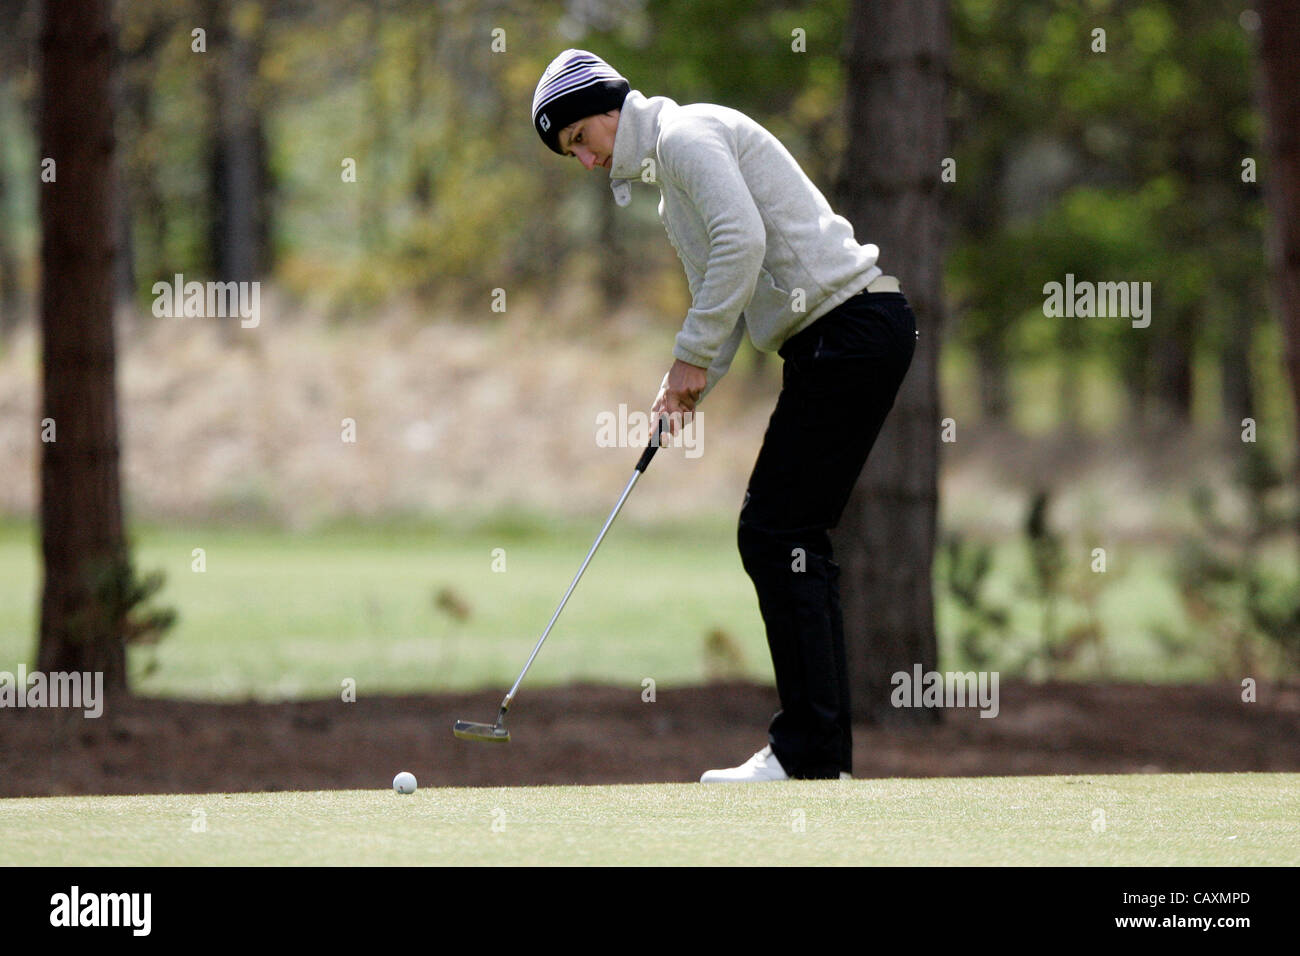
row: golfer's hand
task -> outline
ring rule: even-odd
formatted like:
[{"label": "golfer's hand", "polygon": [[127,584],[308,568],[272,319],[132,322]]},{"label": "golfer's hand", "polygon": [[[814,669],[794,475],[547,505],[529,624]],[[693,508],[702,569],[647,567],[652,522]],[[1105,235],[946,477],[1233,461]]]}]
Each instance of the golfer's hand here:
[{"label": "golfer's hand", "polygon": [[656,426],[661,414],[669,415],[670,433],[676,436],[679,426],[688,422],[697,402],[707,385],[707,370],[676,359],[662,382],[660,390],[651,410],[651,420]]}]

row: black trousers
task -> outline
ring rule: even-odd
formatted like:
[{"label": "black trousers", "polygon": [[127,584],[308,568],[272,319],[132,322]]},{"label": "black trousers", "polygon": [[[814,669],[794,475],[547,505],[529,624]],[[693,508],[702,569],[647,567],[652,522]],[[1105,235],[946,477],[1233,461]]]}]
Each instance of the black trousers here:
[{"label": "black trousers", "polygon": [[783,359],[783,386],[750,478],[738,527],[738,544],[744,567],[755,587],[774,667],[781,709],[770,724],[769,741],[776,757],[792,778],[834,778],[853,767],[849,692],[838,578],[828,531],[836,525],[912,361],[917,337],[915,317],[902,293],[861,293],[851,298],[790,339],[778,350]]}]

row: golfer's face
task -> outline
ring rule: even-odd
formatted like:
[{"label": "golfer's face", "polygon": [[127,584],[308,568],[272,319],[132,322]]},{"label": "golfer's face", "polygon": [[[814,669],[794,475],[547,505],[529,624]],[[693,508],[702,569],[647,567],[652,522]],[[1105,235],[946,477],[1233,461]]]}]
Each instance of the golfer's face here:
[{"label": "golfer's face", "polygon": [[559,137],[559,144],[565,155],[576,157],[588,171],[597,167],[609,169],[612,164],[615,134],[617,130],[619,111],[592,116],[578,121],[563,130]]}]

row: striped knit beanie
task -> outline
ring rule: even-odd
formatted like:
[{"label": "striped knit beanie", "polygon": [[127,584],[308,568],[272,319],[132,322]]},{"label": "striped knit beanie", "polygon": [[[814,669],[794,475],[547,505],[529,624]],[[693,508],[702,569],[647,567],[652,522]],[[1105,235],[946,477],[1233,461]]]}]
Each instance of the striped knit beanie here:
[{"label": "striped knit beanie", "polygon": [[598,56],[584,50],[568,49],[553,60],[542,75],[535,92],[532,108],[534,126],[544,143],[554,152],[564,155],[558,144],[559,133],[575,121],[620,108],[630,88],[629,82]]}]

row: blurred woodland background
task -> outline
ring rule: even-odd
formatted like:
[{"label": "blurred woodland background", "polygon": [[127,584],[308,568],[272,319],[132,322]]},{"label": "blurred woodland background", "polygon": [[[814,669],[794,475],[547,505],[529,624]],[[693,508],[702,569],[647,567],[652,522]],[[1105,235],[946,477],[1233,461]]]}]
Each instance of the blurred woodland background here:
[{"label": "blurred woodland background", "polygon": [[[636,454],[594,445],[596,413],[651,404],[689,300],[681,268],[656,216],[657,191],[637,187],[627,210],[614,206],[606,177],[545,151],[530,124],[531,93],[544,66],[567,45],[596,50],[645,94],[725,104],[751,114],[784,142],[915,303],[923,345],[839,537],[864,717],[929,720],[934,713],[892,714],[879,692],[900,666],[995,667],[1036,678],[1283,679],[1300,667],[1296,500],[1297,118],[1300,21],[1290,4],[1223,0],[826,0],[546,0],[525,4],[413,0],[150,0],[52,5],[79,28],[44,28],[39,2],[2,0],[0,57],[0,662],[28,659],[37,632],[47,668],[100,641],[125,686],[195,696],[324,694],[360,667],[383,689],[499,683],[543,622],[562,582],[486,574],[497,544],[567,579]],[[582,641],[546,650],[542,680],[766,675],[765,644],[733,547],[734,516],[780,382],[780,360],[747,347],[707,404],[704,455],[657,464],[626,516],[628,547],[574,631],[622,632],[652,579],[677,597],[632,659]],[[77,269],[42,270],[46,144],[90,137],[111,131],[101,191],[105,256],[68,256],[102,266],[102,310]],[[122,481],[62,471],[40,429],[55,401],[98,386],[121,436],[98,435]],[[261,322],[155,316],[153,285],[184,279],[262,282]],[[1152,322],[1045,316],[1044,284],[1076,280],[1152,283]],[[50,62],[75,62],[88,37],[110,37],[101,110],[81,97],[50,99]],[[62,341],[103,344],[51,371],[50,317],[60,314]],[[194,573],[195,549],[221,540],[228,579]],[[93,221],[65,207],[64,233],[96,250]],[[75,402],[59,415],[60,447],[76,453]],[[135,555],[90,575],[87,554],[126,555]],[[344,419],[356,422],[356,442],[339,439]]]}]

